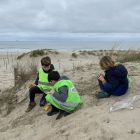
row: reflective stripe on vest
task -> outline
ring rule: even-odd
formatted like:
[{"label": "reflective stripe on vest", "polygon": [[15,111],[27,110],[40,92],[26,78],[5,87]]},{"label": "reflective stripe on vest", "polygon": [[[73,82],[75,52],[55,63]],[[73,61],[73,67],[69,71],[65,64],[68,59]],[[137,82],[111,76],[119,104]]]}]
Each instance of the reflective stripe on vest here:
[{"label": "reflective stripe on vest", "polygon": [[67,112],[71,113],[80,107],[82,104],[81,102],[79,103],[63,102],[62,102],[57,99],[50,94],[49,94],[45,97],[47,101],[48,102],[57,108],[60,108],[58,109],[63,110]]},{"label": "reflective stripe on vest", "polygon": [[80,103],[74,103],[66,102],[62,102],[58,100],[52,96],[53,100],[60,104],[61,105],[66,107],[70,107],[74,108]]},{"label": "reflective stripe on vest", "polygon": [[47,94],[49,92],[51,92],[49,91],[53,88],[49,89],[41,89],[43,92]]},{"label": "reflective stripe on vest", "polygon": [[41,67],[38,71],[39,76],[38,85],[37,85],[41,91],[46,92],[50,91],[52,89],[52,85],[51,87],[48,81],[48,73],[45,73]]},{"label": "reflective stripe on vest", "polygon": [[50,85],[50,83],[38,81],[38,84],[43,85],[51,86]]}]

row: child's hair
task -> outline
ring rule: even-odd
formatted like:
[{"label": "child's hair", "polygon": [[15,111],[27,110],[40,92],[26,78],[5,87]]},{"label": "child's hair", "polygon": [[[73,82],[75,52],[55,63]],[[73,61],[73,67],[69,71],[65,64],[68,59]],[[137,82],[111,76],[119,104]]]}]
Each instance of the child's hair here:
[{"label": "child's hair", "polygon": [[43,57],[41,60],[41,65],[46,65],[47,66],[51,64],[51,60],[50,57],[46,56],[47,57]]},{"label": "child's hair", "polygon": [[115,64],[111,57],[109,56],[103,56],[100,61],[100,65],[103,70],[107,70],[115,66]]},{"label": "child's hair", "polygon": [[49,71],[48,78],[49,83],[51,80],[58,81],[60,79],[60,75],[58,71],[51,71],[50,73]]}]

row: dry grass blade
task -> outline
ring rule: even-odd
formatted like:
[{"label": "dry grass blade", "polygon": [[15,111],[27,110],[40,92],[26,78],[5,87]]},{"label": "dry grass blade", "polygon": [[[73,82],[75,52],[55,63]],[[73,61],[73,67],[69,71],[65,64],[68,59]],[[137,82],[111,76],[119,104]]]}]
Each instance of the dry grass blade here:
[{"label": "dry grass blade", "polygon": [[122,53],[119,54],[117,58],[117,62],[118,61],[122,63],[127,62],[140,61],[140,52],[138,51],[133,50],[129,50],[127,51],[126,51]]}]

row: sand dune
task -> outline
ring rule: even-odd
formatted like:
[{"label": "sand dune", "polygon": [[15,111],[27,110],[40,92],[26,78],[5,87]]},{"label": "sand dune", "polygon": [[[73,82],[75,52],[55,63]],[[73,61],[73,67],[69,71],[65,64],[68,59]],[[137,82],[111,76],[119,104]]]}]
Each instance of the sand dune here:
[{"label": "sand dune", "polygon": [[[38,106],[35,107],[35,109],[28,113],[25,113],[25,110],[28,104],[28,90],[27,86],[30,81],[28,81],[21,87],[19,89],[10,89],[12,85],[14,85],[14,77],[12,72],[2,71],[0,77],[2,81],[0,88],[2,85],[2,91],[0,94],[0,140],[25,140],[29,139],[36,140],[79,140],[77,139],[86,140],[140,140],[140,118],[139,120],[140,112],[140,103],[139,99],[135,105],[133,110],[126,109],[120,110],[113,112],[109,113],[109,108],[113,102],[125,99],[125,98],[132,97],[136,95],[140,95],[140,73],[139,75],[140,67],[140,63],[136,62],[130,63],[125,63],[126,68],[127,67],[132,80],[132,84],[127,94],[123,96],[119,97],[109,97],[111,98],[97,100],[95,97],[95,92],[99,90],[98,84],[96,78],[98,73],[102,72],[98,64],[99,60],[98,56],[85,55],[87,56],[80,55],[76,58],[73,58],[70,53],[63,52],[56,55],[50,54],[53,63],[58,71],[65,75],[69,76],[74,82],[77,88],[81,95],[84,104],[81,109],[72,114],[57,121],[55,120],[56,116],[51,117],[47,116],[44,110]],[[23,58],[19,63],[26,64],[27,58]],[[38,65],[41,57],[39,57],[35,60]],[[39,103],[40,96],[37,95],[36,102]],[[28,57],[28,63],[33,61],[33,58],[30,61]],[[3,91],[6,88],[11,90]],[[7,87],[3,86],[7,84]]]}]

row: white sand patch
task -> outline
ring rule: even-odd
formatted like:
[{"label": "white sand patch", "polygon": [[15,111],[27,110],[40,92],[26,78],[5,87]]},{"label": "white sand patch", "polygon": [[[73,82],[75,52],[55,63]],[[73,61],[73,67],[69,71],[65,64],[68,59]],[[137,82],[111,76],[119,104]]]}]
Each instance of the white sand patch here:
[{"label": "white sand patch", "polygon": [[[76,86],[82,97],[83,103],[84,103],[82,108],[74,113],[57,121],[55,120],[56,116],[49,117],[43,109],[38,106],[39,102],[40,96],[36,97],[37,106],[30,113],[25,113],[29,100],[25,97],[28,97],[24,94],[28,92],[27,88],[23,86],[15,93],[4,93],[7,94],[18,94],[17,102],[13,102],[14,108],[10,114],[6,116],[0,115],[0,140],[25,140],[29,139],[36,140],[100,140],[140,140],[140,113],[139,109],[140,105],[140,101],[137,102],[137,106],[132,110],[127,109],[121,110],[114,112],[109,113],[109,108],[114,101],[121,100],[131,96],[140,95],[140,63],[125,63],[126,68],[127,67],[132,80],[132,84],[127,94],[123,96],[119,97],[109,97],[111,98],[97,100],[94,95],[97,90],[99,90],[98,84],[96,78],[98,74],[103,72],[98,65],[99,59],[97,56],[87,55],[80,55],[76,58],[71,57],[71,53],[65,53],[63,52],[55,55],[53,54],[48,55],[52,58],[52,62],[57,70],[61,72],[61,74],[68,75],[74,82]],[[13,77],[12,73],[2,70],[0,77],[1,82],[0,86],[10,85],[4,88],[9,88],[13,83],[12,77]],[[41,56],[37,59],[30,59],[27,57],[17,62],[23,65],[35,61],[39,67]],[[6,99],[4,105],[4,101],[0,100],[2,107],[10,105],[11,104],[6,104]],[[14,63],[17,61],[15,58]]]}]

